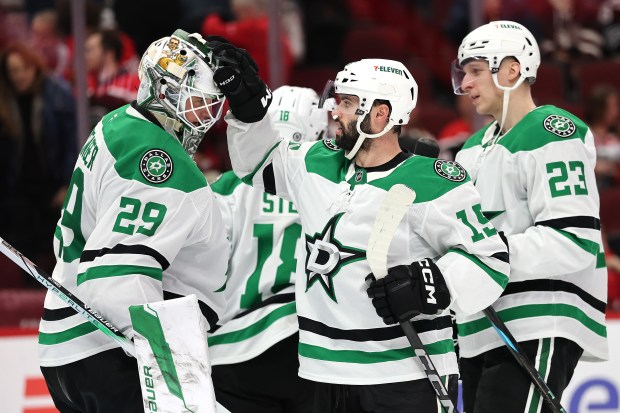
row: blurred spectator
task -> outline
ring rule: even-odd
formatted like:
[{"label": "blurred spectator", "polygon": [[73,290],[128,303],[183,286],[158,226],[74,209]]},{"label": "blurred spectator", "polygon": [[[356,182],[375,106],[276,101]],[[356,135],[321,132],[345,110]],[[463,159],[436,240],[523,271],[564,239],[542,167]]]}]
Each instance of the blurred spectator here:
[{"label": "blurred spectator", "polygon": [[63,40],[58,25],[58,16],[56,11],[52,9],[48,9],[37,13],[33,18],[31,22],[30,42],[35,49],[41,52],[49,72],[52,75],[63,78],[67,78],[71,63],[69,49],[67,45]]},{"label": "blurred spectator", "polygon": [[91,114],[95,123],[106,113],[134,100],[140,83],[136,72],[122,64],[123,44],[119,32],[112,30],[99,30],[90,34],[86,39],[85,52],[86,67],[88,71],[88,88],[87,93],[90,100]]},{"label": "blurred spectator", "polygon": [[345,36],[347,32],[352,24],[349,11],[347,7],[346,0],[315,0],[313,1],[301,1],[300,5],[304,22],[304,30],[307,48],[304,62],[308,65],[323,65],[328,64],[337,66],[341,66],[342,47]]},{"label": "blurred spectator", "polygon": [[75,104],[70,88],[64,81],[47,75],[43,59],[38,53],[24,43],[15,43],[7,47],[0,56],[0,148],[3,158],[0,168],[0,233],[14,246],[47,270],[51,270],[54,262],[52,236],[58,219],[77,154]]},{"label": "blurred spectator", "polygon": [[598,20],[601,26],[605,47],[605,51],[606,57],[620,57],[620,0],[604,0],[601,5],[598,12]]},{"label": "blurred spectator", "polygon": [[[218,14],[210,14],[204,19],[201,30],[203,35],[213,35],[222,36],[237,46],[246,49],[255,60],[259,68],[261,77],[266,83],[270,84],[271,63],[269,57],[268,38],[270,21],[267,12],[267,0],[231,0],[231,4],[236,20],[231,22],[224,22]],[[288,33],[283,29],[283,35],[280,39],[283,63],[284,62],[282,84],[288,83],[293,60]]]},{"label": "blurred spectator", "polygon": [[[445,125],[440,131],[438,135],[439,145],[441,149],[441,157],[444,159],[454,159],[457,153],[466,141],[474,132],[473,125],[476,114],[469,95],[456,95],[456,107],[459,117]],[[484,124],[488,123],[491,120],[490,117],[485,117]]]},{"label": "blurred spectator", "polygon": [[[136,48],[137,54],[141,56],[146,50],[152,41],[156,39],[168,36],[175,30],[180,27],[187,30],[179,24],[183,11],[182,6],[185,0],[114,0],[113,9],[115,17],[119,30],[128,35],[134,42]],[[209,4],[210,0],[204,2]]]},{"label": "blurred spectator", "polygon": [[601,84],[593,88],[585,106],[585,119],[593,134],[597,155],[597,160],[595,172],[599,189],[613,186],[618,184],[618,180],[620,156],[620,138],[617,134],[616,128],[619,121],[619,98],[618,91],[608,85]]}]

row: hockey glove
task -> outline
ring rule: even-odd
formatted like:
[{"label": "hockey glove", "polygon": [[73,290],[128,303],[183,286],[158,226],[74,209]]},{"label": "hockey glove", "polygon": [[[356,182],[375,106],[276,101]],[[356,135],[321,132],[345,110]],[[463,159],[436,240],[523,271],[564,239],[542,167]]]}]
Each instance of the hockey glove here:
[{"label": "hockey glove", "polygon": [[265,83],[258,75],[258,66],[245,49],[238,48],[220,36],[208,36],[206,39],[213,52],[213,58],[218,67],[215,71],[213,78],[219,88],[229,101],[230,109],[237,119],[246,123],[252,123],[261,120],[266,114],[272,99],[272,93]]},{"label": "hockey glove", "polygon": [[366,278],[368,295],[371,299],[377,313],[386,324],[393,324],[411,319],[421,314],[430,315],[437,315],[450,305],[450,294],[442,274],[430,257],[409,265],[400,265],[389,269],[386,277],[376,280],[373,274],[369,274]]}]

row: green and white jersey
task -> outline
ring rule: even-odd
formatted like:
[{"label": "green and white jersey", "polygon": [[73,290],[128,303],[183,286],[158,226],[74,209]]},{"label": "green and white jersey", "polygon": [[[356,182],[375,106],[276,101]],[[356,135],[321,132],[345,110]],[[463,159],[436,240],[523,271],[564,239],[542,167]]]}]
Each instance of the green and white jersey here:
[{"label": "green and white jersey", "polygon": [[[471,137],[457,155],[457,161],[467,169],[481,195],[483,213],[497,229],[506,233],[509,243],[511,274],[510,283],[494,307],[518,341],[553,337],[563,337],[572,340],[584,348],[584,360],[605,360],[608,355],[605,320],[607,274],[601,239],[599,215],[599,200],[594,173],[596,159],[592,133],[583,122],[568,112],[553,106],[542,106],[532,111],[510,130],[494,142],[493,134],[497,126],[495,121]],[[482,314],[466,315],[457,316],[461,354],[469,358],[503,344]]]},{"label": "green and white jersey", "polygon": [[[193,294],[198,297],[201,309],[210,324],[214,326],[225,307],[225,295],[214,292],[224,285],[229,248],[223,223],[213,194],[204,177],[177,140],[155,123],[151,114],[140,108],[127,105],[107,115],[97,124],[79,155],[55,235],[54,245],[57,261],[52,277],[131,338],[133,334],[128,310],[128,306]],[[48,292],[39,332],[39,352],[41,366],[56,366],[70,363],[118,346],[116,342],[107,337],[53,294]]]},{"label": "green and white jersey", "polygon": [[221,327],[209,336],[209,348],[212,365],[239,363],[256,357],[277,343],[298,331],[294,297],[297,263],[303,260],[302,251],[301,228],[298,214],[292,203],[242,183],[233,172],[229,171],[223,174],[212,186],[219,203],[232,247],[225,292],[228,306],[219,323]]},{"label": "green and white jersey", "polygon": [[[497,300],[508,280],[509,270],[506,248],[495,230],[481,214],[479,195],[462,167],[452,162],[402,154],[382,166],[367,169],[355,166],[330,140],[308,143],[287,143],[279,139],[268,118],[254,124],[243,124],[228,113],[228,142],[234,171],[246,182],[292,201],[299,211],[304,239],[304,268],[295,285],[300,338],[300,376],[317,382],[348,384],[377,384],[421,379],[426,377],[399,325],[386,326],[376,313],[366,292],[365,278],[371,271],[366,258],[369,237],[380,205],[393,184],[404,184],[416,191],[417,197],[398,226],[388,253],[388,268],[428,257],[435,259],[446,280],[452,296],[452,307],[456,312],[475,313]],[[458,373],[452,338],[451,317],[443,316],[413,322],[441,376]]]}]

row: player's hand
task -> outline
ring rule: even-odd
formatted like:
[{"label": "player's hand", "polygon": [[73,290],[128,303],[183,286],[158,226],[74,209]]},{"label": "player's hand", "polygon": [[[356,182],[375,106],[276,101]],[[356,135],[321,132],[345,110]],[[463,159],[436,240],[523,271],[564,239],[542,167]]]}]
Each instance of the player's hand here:
[{"label": "player's hand", "polygon": [[377,313],[387,325],[409,320],[421,314],[430,315],[437,315],[450,305],[450,294],[442,274],[436,265],[429,257],[409,265],[400,265],[389,269],[387,277],[377,280],[372,273],[366,277],[368,295],[371,299]]},{"label": "player's hand", "polygon": [[230,109],[237,119],[246,123],[252,123],[261,120],[266,114],[272,99],[272,93],[263,80],[259,77],[257,64],[245,49],[238,48],[220,36],[208,36],[206,39],[212,50],[214,62],[217,66],[214,75],[214,81],[229,101]]}]

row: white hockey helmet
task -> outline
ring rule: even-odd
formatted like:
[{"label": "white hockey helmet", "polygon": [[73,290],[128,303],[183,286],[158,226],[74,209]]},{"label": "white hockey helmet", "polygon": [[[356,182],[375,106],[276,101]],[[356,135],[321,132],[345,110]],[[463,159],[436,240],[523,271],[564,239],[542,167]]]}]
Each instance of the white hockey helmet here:
[{"label": "white hockey helmet", "polygon": [[[346,65],[344,69],[338,73],[332,87],[329,82],[321,99],[321,106],[333,95],[354,95],[359,97],[359,106],[354,113],[358,115],[357,130],[360,136],[355,146],[346,156],[350,159],[354,157],[366,138],[376,138],[382,136],[394,126],[407,124],[411,113],[416,106],[418,94],[418,85],[410,72],[401,62],[384,59],[364,59]],[[375,134],[368,134],[363,132],[360,127],[362,122],[371,109],[375,100],[384,100],[389,102],[391,107],[389,121],[383,131]]]},{"label": "white hockey helmet", "polygon": [[[452,63],[452,83],[455,94],[466,94],[461,87],[464,76],[463,66],[471,60],[482,59],[488,61],[495,85],[502,90],[513,90],[521,84],[526,78],[532,85],[536,78],[537,70],[540,65],[541,59],[538,45],[534,37],[529,30],[519,23],[508,21],[494,21],[479,27],[468,34],[463,40],[458,50],[458,58]],[[518,81],[511,87],[501,86],[496,78],[502,60],[507,57],[514,57],[521,65],[521,75]]]},{"label": "white hockey helmet", "polygon": [[193,156],[206,131],[221,117],[224,96],[213,81],[213,70],[211,66],[211,52],[201,34],[191,34],[179,29],[174,32],[172,36],[163,38],[152,43],[142,57],[139,67],[140,86],[137,99],[138,104],[151,111],[162,124],[167,131],[178,138],[189,155]]},{"label": "white hockey helmet", "polygon": [[268,112],[275,126],[279,131],[281,136],[287,140],[295,142],[305,142],[314,141],[322,138],[326,133],[328,125],[328,112],[325,108],[318,108],[319,96],[313,89],[284,85],[273,91],[273,100]]}]

